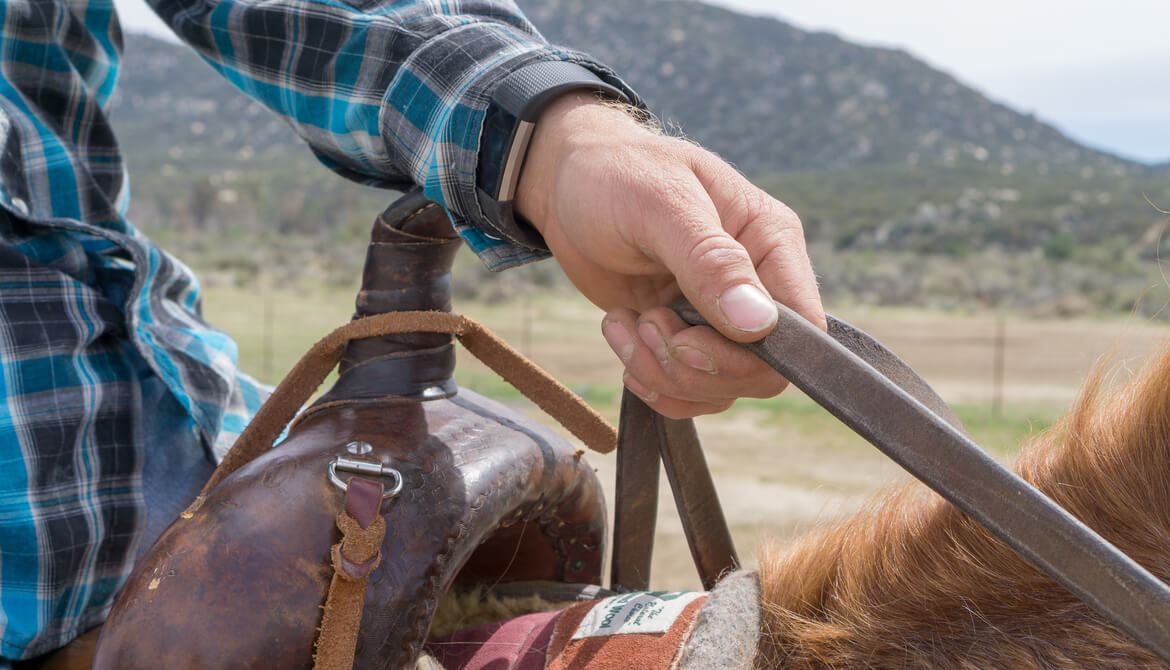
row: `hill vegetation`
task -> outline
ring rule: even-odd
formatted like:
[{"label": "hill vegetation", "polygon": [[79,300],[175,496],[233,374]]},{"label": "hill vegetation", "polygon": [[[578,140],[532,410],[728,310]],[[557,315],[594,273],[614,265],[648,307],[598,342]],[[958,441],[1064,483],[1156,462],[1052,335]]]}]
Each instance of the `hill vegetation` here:
[{"label": "hill vegetation", "polygon": [[828,33],[803,31],[776,19],[742,14],[690,0],[526,0],[520,4],[550,41],[584,49],[618,70],[665,120],[754,176],[783,171],[836,169],[870,165],[953,166],[967,159],[1010,171],[1027,167],[1053,172],[1078,172],[1085,167],[1116,175],[1142,169],[1133,163],[1081,146],[1040,120],[997,103],[903,51],[854,45]]},{"label": "hill vegetation", "polygon": [[[1150,202],[1170,210],[1170,166],[1145,166],[1081,146],[1035,117],[1015,112],[901,51],[857,46],[829,34],[804,32],[777,20],[752,17],[685,0],[530,0],[521,4],[550,40],[591,52],[623,73],[667,124],[721,154],[802,215],[825,293],[832,300],[958,308],[1007,307],[1054,315],[1097,309],[1158,312],[1167,298],[1157,259],[1170,253],[1160,233],[1167,220]],[[370,220],[393,194],[350,184],[326,171],[281,121],[233,89],[184,47],[128,34],[123,75],[111,113],[132,172],[131,220],[196,267],[208,281],[235,283],[309,281],[349,284],[357,280]],[[554,284],[560,281],[551,263],[482,282],[482,269],[466,254],[459,275],[463,292],[507,295],[531,283]]]}]

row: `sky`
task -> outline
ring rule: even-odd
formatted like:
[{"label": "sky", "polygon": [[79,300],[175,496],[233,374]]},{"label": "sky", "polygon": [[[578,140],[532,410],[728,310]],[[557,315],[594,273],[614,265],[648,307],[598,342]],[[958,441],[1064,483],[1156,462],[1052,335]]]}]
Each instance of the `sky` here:
[{"label": "sky", "polygon": [[[827,31],[862,44],[902,48],[1000,102],[1053,124],[1078,141],[1142,162],[1170,162],[1170,0],[987,0],[956,2],[934,0],[712,0],[717,4],[753,14],[773,16],[805,29]],[[167,31],[141,0],[116,0],[125,29],[161,35]]]},{"label": "sky", "polygon": [[717,4],[754,14],[774,16],[804,29],[822,30],[862,44],[902,48],[996,100],[1051,123],[1081,142],[1145,162],[1170,161],[1170,3],[1166,0],[987,0],[956,2],[934,0],[716,0]]}]

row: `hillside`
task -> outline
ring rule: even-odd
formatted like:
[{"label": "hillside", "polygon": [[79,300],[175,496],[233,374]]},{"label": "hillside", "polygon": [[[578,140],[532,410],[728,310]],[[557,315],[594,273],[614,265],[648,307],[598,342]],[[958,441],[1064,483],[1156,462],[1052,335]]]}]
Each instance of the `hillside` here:
[{"label": "hillside", "polygon": [[[549,40],[590,52],[622,73],[664,120],[736,164],[749,175],[874,165],[952,165],[967,160],[1006,170],[1034,168],[1056,172],[1082,171],[1085,167],[1113,175],[1147,172],[1148,168],[1080,145],[1035,117],[1015,112],[902,51],[859,46],[829,34],[806,32],[771,18],[754,17],[687,0],[611,0],[603,4],[580,0],[527,0],[521,4]],[[160,144],[209,144],[249,155],[284,156],[289,135],[281,123],[246,101],[183,47],[129,34],[115,120],[146,167],[153,165]],[[203,154],[197,150],[192,158],[200,165]]]},{"label": "hillside", "polygon": [[[1017,113],[904,52],[859,46],[829,34],[804,32],[775,19],[752,17],[685,0],[528,0],[523,7],[550,40],[591,52],[623,73],[663,120],[732,161],[765,188],[794,207],[804,219],[825,293],[838,299],[901,304],[1013,306],[1044,310],[1129,309],[1140,296],[1146,311],[1157,311],[1160,299],[1147,291],[1159,278],[1155,260],[1170,253],[1160,231],[1166,220],[1145,198],[1170,209],[1170,165],[1147,167],[1079,145],[1034,116]],[[348,183],[323,169],[283,122],[240,94],[185,48],[138,35],[127,35],[122,81],[111,113],[132,172],[132,220],[186,257],[213,281],[249,282],[261,274],[344,282],[356,278],[369,220],[393,195]],[[468,290],[479,290],[478,268],[467,262]],[[520,281],[511,275],[490,285],[496,288]]]},{"label": "hillside", "polygon": [[690,0],[526,0],[521,6],[550,41],[584,49],[614,67],[648,100],[653,110],[752,175],[792,170],[826,169],[868,165],[947,165],[966,159],[1012,168],[1045,166],[1056,171],[1078,170],[1087,166],[1117,174],[1141,169],[1133,163],[1081,146],[1034,117],[1013,111],[902,51],[858,46],[830,34],[803,31],[776,19],[741,14]]}]

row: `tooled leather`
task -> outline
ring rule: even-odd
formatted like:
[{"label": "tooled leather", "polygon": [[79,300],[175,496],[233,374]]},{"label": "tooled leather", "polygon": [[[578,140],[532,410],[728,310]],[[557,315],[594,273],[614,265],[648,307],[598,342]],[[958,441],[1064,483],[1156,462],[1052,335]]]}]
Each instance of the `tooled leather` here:
[{"label": "tooled leather", "polygon": [[[468,559],[467,550],[479,544],[479,538],[473,537],[492,521],[498,525],[501,519],[515,518],[515,511],[501,511],[499,501],[506,496],[502,489],[508,488],[509,482],[502,478],[487,481],[488,485],[461,506],[463,513],[451,524],[441,549],[430,554],[431,558],[411,592],[402,594],[401,601],[419,603],[424,605],[415,609],[413,621],[409,622],[409,631],[402,635],[397,649],[385,643],[371,655],[391,660],[383,667],[398,667],[406,665],[415,657],[424,641],[435,608],[453,579],[450,568]],[[604,535],[604,528],[594,524],[573,524],[585,531],[582,538],[586,541],[599,542]],[[530,497],[519,505],[520,509],[543,505],[546,510],[563,511],[547,505],[546,496]],[[557,491],[555,481],[561,478],[555,473],[549,473],[542,477],[547,483],[541,487],[553,486],[552,491]],[[561,580],[565,577],[561,574],[544,572],[540,578]],[[586,581],[597,581],[600,565],[593,575],[586,575]],[[556,503],[562,506],[574,507],[573,499]],[[560,513],[548,521],[549,526],[560,522]],[[490,435],[473,436],[472,441],[489,439]],[[359,658],[366,656],[366,647],[359,647]],[[536,573],[527,569],[523,574],[527,577]],[[564,515],[571,520],[573,515]],[[539,566],[538,572],[546,568]],[[567,463],[562,456],[561,463]]]},{"label": "tooled leather", "polygon": [[[521,547],[503,580],[566,579],[561,569],[570,559],[561,547],[600,544],[605,533],[600,487],[590,468],[575,457],[575,449],[549,434],[538,433],[539,441],[490,419],[491,414],[511,414],[507,409],[463,391],[460,408],[449,401],[335,407],[304,420],[287,441],[223,481],[192,519],[171,527],[148,554],[125,589],[134,603],[120,599],[107,629],[109,647],[125,650],[95,667],[153,667],[159,657],[169,659],[174,667],[308,667],[312,641],[327,583],[328,550],[335,541],[332,516],[342,503],[342,493],[323,476],[326,464],[350,440],[364,440],[375,447],[370,455],[401,470],[405,485],[398,499],[382,505],[387,524],[382,563],[371,575],[358,650],[361,668],[404,667],[421,646],[438,600],[466,562],[474,569],[474,551],[516,512],[544,506],[525,534],[530,544],[545,543],[544,553]],[[457,433],[470,424],[477,429],[465,440],[446,443],[423,431]],[[574,532],[550,540],[538,529],[563,523]],[[597,582],[600,565],[584,581]],[[558,557],[556,561],[537,560],[540,555]],[[281,639],[279,651],[269,645]],[[183,644],[174,644],[180,630]]]}]

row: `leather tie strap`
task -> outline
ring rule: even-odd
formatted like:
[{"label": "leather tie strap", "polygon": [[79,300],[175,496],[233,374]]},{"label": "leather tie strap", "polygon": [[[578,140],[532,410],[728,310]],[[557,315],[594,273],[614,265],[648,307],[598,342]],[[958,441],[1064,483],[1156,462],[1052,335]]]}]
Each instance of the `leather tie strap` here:
[{"label": "leather tie strap", "polygon": [[369,574],[377,567],[381,557],[380,548],[385,535],[386,523],[379,510],[384,490],[382,483],[359,477],[352,477],[348,483],[344,510],[337,515],[337,525],[342,534],[341,541],[332,547],[331,554],[334,571],[325,605],[320,632],[315,644],[314,670],[352,670]]},{"label": "leather tie strap", "polygon": [[230,474],[270,449],[285,428],[337,364],[348,341],[385,335],[418,332],[455,334],[464,347],[577,437],[588,447],[600,453],[608,453],[616,447],[618,433],[609,423],[579,397],[476,321],[462,315],[433,311],[400,311],[362,317],[336,329],[317,342],[296,364],[253,418],[195,499],[181,517],[188,520],[202,505],[208,492]]}]

